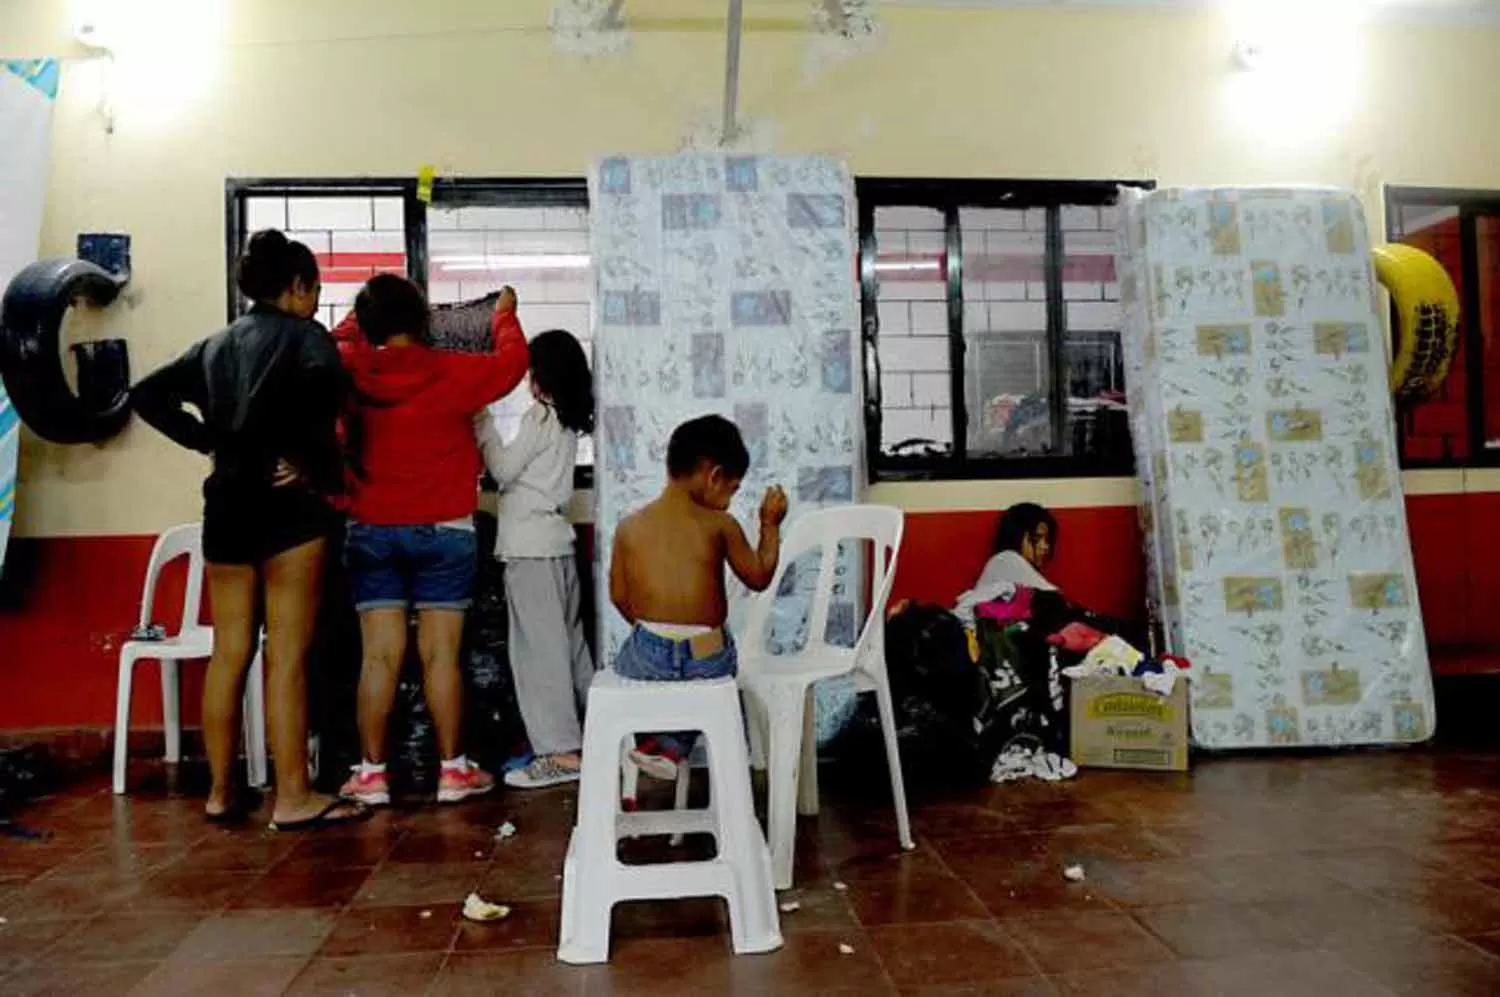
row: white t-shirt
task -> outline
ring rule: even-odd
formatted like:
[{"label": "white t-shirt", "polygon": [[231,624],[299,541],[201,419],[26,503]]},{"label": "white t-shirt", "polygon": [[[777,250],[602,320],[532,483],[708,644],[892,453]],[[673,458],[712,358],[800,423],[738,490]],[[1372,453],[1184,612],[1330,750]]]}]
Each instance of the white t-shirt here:
[{"label": "white t-shirt", "polygon": [[1056,587],[1051,583],[1017,551],[1001,551],[989,560],[973,588],[959,596],[954,613],[966,623],[973,624],[975,607],[983,603],[1011,597],[1018,585],[1044,591],[1056,591]]},{"label": "white t-shirt", "polygon": [[498,523],[495,556],[503,560],[564,557],[572,554],[575,534],[565,512],[573,491],[578,434],[563,427],[550,405],[537,403],[523,415],[516,437],[508,444],[503,443],[487,411],[476,417],[477,437],[486,467],[499,485]]}]

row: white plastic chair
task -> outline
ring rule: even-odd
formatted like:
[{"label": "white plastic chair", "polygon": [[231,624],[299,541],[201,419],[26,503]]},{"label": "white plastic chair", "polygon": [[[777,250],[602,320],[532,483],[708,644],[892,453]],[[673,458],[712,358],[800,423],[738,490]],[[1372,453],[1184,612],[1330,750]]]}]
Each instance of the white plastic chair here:
[{"label": "white plastic chair", "polygon": [[[675,682],[635,682],[602,670],[591,685],[586,715],[577,818],[565,859],[558,959],[576,965],[608,961],[612,908],[618,901],[716,896],[724,898],[730,914],[732,944],[737,954],[766,953],[782,946],[768,849],[754,811],[739,691],[733,679]],[[700,729],[706,742],[711,799],[707,809],[621,813],[621,744],[638,733],[686,728]],[[706,832],[715,835],[717,856],[706,861],[625,866],[616,851],[620,838]]]},{"label": "white plastic chair", "polygon": [[[740,685],[746,691],[753,729],[768,733],[769,835],[776,889],[792,887],[797,807],[803,814],[817,814],[818,802],[815,714],[810,700],[815,682],[852,674],[857,692],[875,692],[885,741],[901,847],[913,849],[884,644],[884,622],[903,534],[904,519],[900,509],[865,504],[812,511],[793,520],[783,544],[779,567],[771,586],[752,603],[743,634],[739,636]],[[826,643],[827,624],[835,585],[835,571],[840,541],[869,541],[872,547],[870,612],[853,648]],[[812,550],[821,550],[819,573],[808,623],[808,640],[802,651],[774,656],[765,649],[772,606],[789,565]]]},{"label": "white plastic chair", "polygon": [[[189,559],[181,619],[176,632],[161,641],[129,640],[122,645],[119,656],[113,768],[113,793],[125,794],[132,686],[135,665],[142,660],[158,660],[161,670],[165,759],[169,764],[181,761],[181,724],[178,661],[207,659],[213,652],[213,629],[200,622],[204,568],[200,523],[170,528],[157,539],[146,571],[139,621],[142,628],[152,624],[156,588],[164,567],[183,556]],[[267,784],[263,656],[258,646],[247,677],[243,708],[244,736],[248,781],[259,788]]]}]

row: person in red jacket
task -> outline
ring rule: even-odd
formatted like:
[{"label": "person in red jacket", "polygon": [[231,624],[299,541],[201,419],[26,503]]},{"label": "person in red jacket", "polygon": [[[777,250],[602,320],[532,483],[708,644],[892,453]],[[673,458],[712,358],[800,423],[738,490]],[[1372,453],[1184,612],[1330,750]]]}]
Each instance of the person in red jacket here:
[{"label": "person in red jacket", "polygon": [[493,320],[494,351],[478,355],[436,350],[427,345],[430,310],[421,290],[396,275],[376,275],[359,291],[352,314],[334,332],[356,395],[348,433],[353,466],[346,558],[364,645],[358,711],[363,757],[341,794],[373,806],[390,802],[385,766],[388,722],[406,649],[409,613],[415,609],[425,694],[443,760],[437,800],[450,804],[492,790],[495,781],[461,752],[462,680],[458,660],[465,616],[478,568],[473,520],[483,466],[473,427],[475,413],[514,390],[528,372],[528,348],[517,317],[514,290],[503,290]]}]

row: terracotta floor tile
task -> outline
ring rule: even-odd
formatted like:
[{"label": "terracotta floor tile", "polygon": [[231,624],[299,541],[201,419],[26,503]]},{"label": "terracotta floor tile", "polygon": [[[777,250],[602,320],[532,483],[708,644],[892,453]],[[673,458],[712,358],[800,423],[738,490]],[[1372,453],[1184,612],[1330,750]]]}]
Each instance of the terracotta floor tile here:
[{"label": "terracotta floor tile", "polygon": [[165,913],[144,917],[108,913],[98,916],[56,944],[48,953],[48,959],[61,963],[149,961],[167,959],[199,925],[199,917],[193,914]]},{"label": "terracotta floor tile", "polygon": [[736,958],[726,936],[670,939],[614,939],[608,967],[589,967],[580,971],[586,980],[585,992],[592,997],[698,997],[702,995],[731,993],[731,964]]},{"label": "terracotta floor tile", "polygon": [[519,849],[500,849],[483,876],[481,891],[484,896],[511,899],[542,899],[560,896],[562,887],[562,873],[566,847],[565,838],[560,841],[531,843]]},{"label": "terracotta floor tile", "polygon": [[1312,897],[1290,898],[1255,905],[1288,935],[1293,948],[1334,948],[1344,945],[1372,944],[1387,941],[1398,944],[1413,935],[1440,933],[1441,927],[1424,911],[1416,911],[1408,903],[1366,893],[1339,892]]},{"label": "terracotta floor tile", "polygon": [[1213,959],[1295,949],[1317,947],[1317,940],[1302,943],[1296,931],[1282,919],[1255,905],[1205,903],[1198,904],[1137,909],[1134,914],[1136,920],[1161,940],[1178,956],[1185,959]]},{"label": "terracotta floor tile", "polygon": [[92,876],[69,878],[40,877],[0,897],[0,915],[12,921],[36,920],[80,916],[90,916],[119,906],[135,895],[141,886],[122,886],[109,873]]},{"label": "terracotta floor tile", "polygon": [[436,978],[443,962],[443,955],[430,953],[346,958],[314,958],[302,971],[285,991],[286,997],[346,997],[352,993],[362,997],[409,997],[426,992]]},{"label": "terracotta floor tile", "polygon": [[[1327,756],[1210,758],[1183,777],[1089,770],[1070,783],[911,788],[917,851],[901,852],[882,780],[831,767],[823,777],[823,813],[798,823],[797,888],[778,897],[802,906],[782,916],[785,950],[766,957],[734,957],[721,901],[624,904],[613,919],[613,959],[602,967],[566,967],[555,962],[563,856],[576,810],[576,793],[502,794],[461,807],[385,810],[369,823],[304,837],[276,837],[255,826],[228,831],[203,824],[200,795],[173,795],[149,770],[131,797],[114,798],[97,778],[19,815],[55,835],[46,843],[0,843],[0,993],[253,995],[293,992],[512,993],[546,995],[801,995],[953,997],[1040,997],[1057,994],[1371,997],[1500,994],[1500,891],[1484,881],[1500,882],[1500,771],[1491,752],[1429,749]],[[460,923],[458,905],[474,886],[514,909],[510,920],[488,927]],[[696,851],[651,844],[641,852],[661,860]],[[506,819],[518,825],[517,837],[496,844],[493,828]],[[1068,883],[1061,871],[1072,860],[1085,866],[1085,882]]]},{"label": "terracotta floor tile", "polygon": [[[1185,964],[1189,975],[1206,993],[1222,997],[1264,997],[1270,993],[1280,997],[1391,997],[1391,992],[1381,982],[1362,972],[1338,954],[1324,950],[1268,954]],[[1423,990],[1417,992],[1434,997],[1444,992],[1440,990]]]},{"label": "terracotta floor tile", "polygon": [[131,912],[146,913],[162,911],[193,912],[206,915],[225,908],[235,900],[249,892],[263,876],[260,872],[179,871],[170,866],[165,870],[154,875],[124,901],[123,907]]},{"label": "terracotta floor tile", "polygon": [[438,909],[421,905],[383,907],[351,907],[339,915],[318,953],[322,957],[347,957],[448,951],[452,947],[458,920],[456,909]]},{"label": "terracotta floor tile", "polygon": [[158,963],[151,961],[83,964],[54,962],[44,960],[0,982],[0,991],[11,997],[124,997],[142,980],[157,968]]},{"label": "terracotta floor tile", "polygon": [[349,903],[371,877],[371,871],[364,869],[332,869],[316,866],[288,865],[284,863],[273,867],[259,879],[251,889],[230,904],[235,909],[270,909],[342,907]]},{"label": "terracotta floor tile", "polygon": [[46,954],[53,945],[91,921],[89,917],[72,917],[43,920],[8,920],[0,926],[0,978]]},{"label": "terracotta floor tile", "polygon": [[1006,978],[1038,975],[1039,969],[1020,944],[993,921],[973,921],[934,925],[898,925],[868,930],[889,976],[897,986],[982,983]]},{"label": "terracotta floor tile", "polygon": [[78,849],[65,845],[9,839],[0,839],[0,867],[8,874],[30,879],[66,866],[81,857]]},{"label": "terracotta floor tile", "polygon": [[1366,847],[1313,852],[1309,855],[1321,872],[1342,885],[1357,890],[1413,887],[1435,879],[1448,879],[1453,872],[1431,857],[1418,855],[1390,846]]},{"label": "terracotta floor tile", "polygon": [[[174,845],[152,844],[135,845],[121,844],[91,848],[75,855],[73,859],[53,870],[50,875],[61,878],[77,878],[99,876],[111,876],[120,881],[145,877],[179,861],[187,855],[188,850]],[[0,867],[3,867],[3,856],[0,856]]]},{"label": "terracotta floor tile", "polygon": [[[282,860],[281,865],[289,863],[315,864],[328,869],[373,867],[385,858],[406,833],[405,829],[388,827],[356,833],[331,833],[343,829],[332,829],[303,837]],[[359,827],[372,828],[373,821]]]},{"label": "terracotta floor tile", "polygon": [[420,904],[452,907],[462,904],[464,898],[476,888],[486,873],[486,867],[479,862],[464,863],[428,864],[413,863],[389,864],[378,868],[355,896],[353,902],[354,906],[386,906]]},{"label": "terracotta floor tile", "polygon": [[324,910],[245,910],[223,912],[201,922],[195,930],[184,939],[173,955],[174,959],[200,961],[223,961],[300,956],[308,956],[317,951],[331,932],[335,922],[334,914]]},{"label": "terracotta floor tile", "polygon": [[[1070,972],[1051,978],[1059,993],[1068,997],[1212,997],[1213,991],[1204,987],[1189,972],[1183,963],[1162,963]],[[1328,994],[1323,997],[1352,997],[1352,995]],[[1266,990],[1263,997],[1269,997],[1275,991]]]},{"label": "terracotta floor tile", "polygon": [[438,976],[432,992],[443,997],[491,997],[496,994],[512,994],[530,997],[584,997],[591,979],[598,979],[608,972],[608,967],[576,967],[558,963],[553,950],[529,949],[510,952],[455,953],[449,957]]},{"label": "terracotta floor tile", "polygon": [[929,874],[885,880],[871,879],[849,886],[846,895],[860,923],[868,927],[901,923],[982,920],[989,916],[986,909],[964,882],[956,877],[935,872]]},{"label": "terracotta floor tile", "polygon": [[834,888],[830,880],[818,885],[781,891],[777,895],[778,906],[796,903],[798,908],[790,912],[780,911],[781,928],[784,935],[796,934],[808,931],[841,930],[858,930],[860,923],[855,914],[850,898],[851,889],[846,883],[843,892]]},{"label": "terracotta floor tile", "polygon": [[218,962],[206,962],[172,959],[162,964],[142,980],[131,992],[131,997],[279,997],[307,963],[307,957]]},{"label": "terracotta floor tile", "polygon": [[1500,891],[1476,882],[1452,878],[1445,881],[1435,880],[1404,888],[1372,891],[1378,896],[1394,902],[1406,910],[1413,923],[1418,924],[1429,930],[1449,932],[1462,935],[1483,933],[1500,929]]},{"label": "terracotta floor tile", "polygon": [[1466,941],[1482,949],[1492,955],[1500,959],[1500,932],[1492,932],[1484,934],[1465,937]]},{"label": "terracotta floor tile", "polygon": [[1500,992],[1500,959],[1481,948],[1452,937],[1430,936],[1412,939],[1399,945],[1366,945],[1338,949],[1341,958],[1396,994],[1413,997],[1492,997]]},{"label": "terracotta floor tile", "polygon": [[1211,884],[1214,899],[1229,903],[1267,901],[1290,897],[1300,898],[1321,896],[1339,888],[1339,884],[1324,873],[1317,860],[1303,853],[1225,856],[1200,863]]},{"label": "terracotta floor tile", "polygon": [[409,833],[394,844],[384,859],[388,862],[437,864],[442,863],[464,863],[474,861],[488,861],[496,846],[493,827],[465,828],[452,833],[443,834]]},{"label": "terracotta floor tile", "polygon": [[1033,957],[1043,972],[1052,973],[1165,961],[1173,959],[1171,950],[1126,913],[1115,911],[1070,911],[1041,917],[1007,920],[1000,923]]},{"label": "terracotta floor tile", "polygon": [[954,855],[945,859],[947,864],[994,916],[1001,917],[1045,913],[1055,910],[1087,910],[1111,907],[1091,877],[1081,883],[1070,882],[1064,876],[1064,863],[1049,857],[1038,858],[1024,853],[1013,839],[990,839],[983,844],[983,850],[970,855]]},{"label": "terracotta floor tile", "polygon": [[1225,899],[1210,875],[1210,871],[1203,861],[1184,858],[1100,863],[1090,870],[1088,884],[1094,893],[1128,908],[1176,905]]},{"label": "terracotta floor tile", "polygon": [[[873,997],[894,996],[895,990],[869,941],[862,935],[850,932],[826,931],[809,931],[786,937],[784,946],[777,952],[759,956],[733,958],[730,967],[731,992],[747,994],[776,994],[788,997],[818,997],[822,995],[869,995]],[[854,950],[849,954],[842,953],[839,945],[847,945]]]},{"label": "terracotta floor tile", "polygon": [[224,836],[209,839],[196,845],[178,862],[172,866],[173,871],[181,873],[208,870],[216,872],[263,872],[290,854],[298,843],[294,836],[261,830],[227,831],[218,832]]},{"label": "terracotta floor tile", "polygon": [[980,984],[969,984],[903,987],[899,991],[900,997],[1058,997],[1060,991],[1054,982],[1039,976],[996,981]]}]

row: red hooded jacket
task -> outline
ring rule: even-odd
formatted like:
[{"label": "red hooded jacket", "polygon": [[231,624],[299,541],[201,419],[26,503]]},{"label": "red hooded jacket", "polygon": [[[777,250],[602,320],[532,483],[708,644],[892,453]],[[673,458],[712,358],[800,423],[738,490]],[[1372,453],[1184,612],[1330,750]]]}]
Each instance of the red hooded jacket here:
[{"label": "red hooded jacket", "polygon": [[350,516],[357,522],[373,525],[428,525],[469,517],[475,511],[482,461],[476,441],[473,417],[480,409],[514,391],[528,371],[530,354],[514,310],[497,311],[493,320],[494,352],[487,354],[465,354],[416,345],[373,347],[364,336],[352,311],[333,332],[342,359],[353,380],[359,429],[360,474],[351,484]]}]

